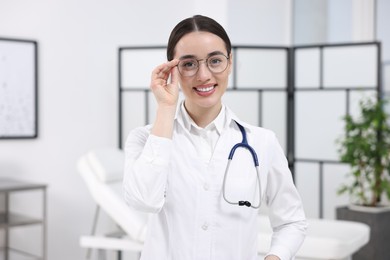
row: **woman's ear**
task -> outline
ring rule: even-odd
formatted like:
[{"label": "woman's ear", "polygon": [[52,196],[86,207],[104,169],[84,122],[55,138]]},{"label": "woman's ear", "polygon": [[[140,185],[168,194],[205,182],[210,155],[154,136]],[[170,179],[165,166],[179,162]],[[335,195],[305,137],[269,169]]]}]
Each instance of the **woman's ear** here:
[{"label": "woman's ear", "polygon": [[232,52],[230,52],[228,61],[229,63],[229,72],[228,70],[229,76],[231,74],[233,65],[233,56]]}]

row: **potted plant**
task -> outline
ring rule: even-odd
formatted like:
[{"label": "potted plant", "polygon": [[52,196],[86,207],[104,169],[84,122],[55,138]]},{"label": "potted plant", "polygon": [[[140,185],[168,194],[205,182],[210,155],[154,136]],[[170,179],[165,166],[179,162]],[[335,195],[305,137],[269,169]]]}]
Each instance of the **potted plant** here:
[{"label": "potted plant", "polygon": [[350,183],[342,185],[338,192],[339,194],[348,193],[353,204],[368,207],[378,207],[383,206],[382,200],[386,195],[390,200],[390,128],[387,121],[389,117],[384,108],[385,100],[374,101],[371,99],[367,99],[359,101],[360,115],[355,118],[349,114],[343,118],[345,125],[345,135],[338,140],[340,158],[341,162],[348,163],[351,167],[351,174],[353,181]]},{"label": "potted plant", "polygon": [[339,194],[348,193],[352,202],[348,207],[339,207],[336,211],[336,215],[338,219],[363,222],[369,225],[371,229],[369,243],[354,255],[352,259],[390,259],[390,250],[387,250],[387,244],[390,239],[390,206],[382,201],[390,199],[390,128],[388,122],[389,116],[386,112],[385,107],[385,101],[381,99],[379,100],[365,99],[360,101],[359,106],[359,115],[355,117],[348,115],[343,118],[345,125],[345,134],[341,138],[337,140],[339,147],[340,161],[350,165],[351,169],[350,173],[351,181],[342,185],[338,191]]}]

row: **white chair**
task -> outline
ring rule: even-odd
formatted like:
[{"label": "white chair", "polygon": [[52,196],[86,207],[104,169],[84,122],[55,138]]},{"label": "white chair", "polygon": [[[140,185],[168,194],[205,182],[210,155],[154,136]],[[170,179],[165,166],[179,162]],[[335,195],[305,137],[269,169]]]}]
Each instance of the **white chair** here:
[{"label": "white chair", "polygon": [[[98,249],[98,259],[105,259],[106,251],[113,250],[118,252],[118,259],[121,259],[121,251],[128,251],[140,253],[142,249],[146,234],[146,228],[148,217],[147,215],[134,210],[127,206],[123,198],[122,186],[124,159],[124,152],[118,149],[103,149],[91,151],[81,157],[78,162],[78,170],[85,182],[97,206],[92,228],[92,234],[80,237],[80,243],[81,247],[87,248],[87,258],[91,258],[91,249]],[[96,234],[100,208],[115,222],[122,232],[111,234]]]},{"label": "white chair", "polygon": [[[115,250],[119,252],[128,251],[141,253],[146,234],[148,215],[136,211],[127,206],[123,199],[122,188],[122,184],[124,160],[124,152],[118,149],[105,149],[103,150],[94,150],[81,157],[78,163],[78,170],[85,181],[90,192],[93,198],[98,205],[93,226],[92,234],[80,237],[80,245],[85,248],[98,250],[100,259],[104,259],[104,252],[107,250]],[[296,257],[296,260],[343,260],[348,259],[363,246],[369,241],[370,228],[365,224],[356,222],[348,221],[317,219],[308,219],[309,228],[307,236],[303,244]],[[98,214],[101,207],[121,229],[124,235],[119,237],[111,234],[105,235],[99,235],[95,233],[97,222]],[[267,215],[260,214],[259,217],[259,235],[258,252],[260,257],[265,255],[268,251],[271,240],[272,232]],[[118,254],[118,258],[121,259],[121,254]],[[88,252],[87,257],[91,256]]]}]

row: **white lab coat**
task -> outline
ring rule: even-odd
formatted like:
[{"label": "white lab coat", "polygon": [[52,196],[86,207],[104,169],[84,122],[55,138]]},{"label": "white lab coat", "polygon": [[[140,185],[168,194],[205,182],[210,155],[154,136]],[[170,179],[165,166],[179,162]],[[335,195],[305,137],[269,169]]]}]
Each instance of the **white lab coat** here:
[{"label": "white lab coat", "polygon": [[[173,140],[150,135],[151,126],[137,128],[130,133],[126,142],[125,153],[126,158],[124,182],[125,199],[130,206],[143,211],[155,213],[148,226],[148,233],[141,260],[257,260],[257,217],[258,211],[251,208],[228,204],[222,197],[222,184],[229,153],[234,144],[241,142],[242,136],[236,122],[240,123],[246,130],[248,142],[256,151],[260,165],[262,200],[267,204],[271,223],[274,233],[269,253],[277,255],[283,260],[291,260],[304,240],[306,229],[306,222],[300,197],[293,183],[286,158],[273,132],[259,127],[252,126],[241,121],[226,107],[226,123],[217,143],[211,159],[208,163],[201,160],[196,152],[188,130],[183,124],[183,117],[179,112],[175,120]],[[232,201],[247,200],[256,205],[259,199],[255,170],[252,157],[244,148],[236,151],[226,182],[226,196]]]}]

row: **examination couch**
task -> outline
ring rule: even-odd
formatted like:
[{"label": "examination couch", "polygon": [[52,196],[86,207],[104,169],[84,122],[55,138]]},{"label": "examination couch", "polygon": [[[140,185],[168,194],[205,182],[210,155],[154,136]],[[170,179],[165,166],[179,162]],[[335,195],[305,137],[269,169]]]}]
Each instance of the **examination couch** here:
[{"label": "examination couch", "polygon": [[[97,206],[95,216],[91,222],[92,232],[80,237],[80,246],[87,249],[87,259],[91,257],[91,250],[96,250],[98,259],[104,260],[108,250],[117,252],[118,260],[122,259],[122,252],[132,252],[140,256],[146,235],[148,215],[129,208],[124,201],[121,187],[123,175],[124,155],[122,150],[113,148],[109,149],[91,150],[80,158],[77,165],[78,170],[84,180],[89,191]],[[309,228],[306,239],[297,255],[296,260],[314,260],[318,259],[337,260],[346,260],[368,242],[370,229],[366,224],[348,221],[316,219],[308,219]],[[259,242],[258,246],[259,260],[267,252],[270,244],[272,231],[267,216],[259,214]],[[96,232],[99,221],[99,211],[103,211],[118,227],[119,232],[111,233],[102,233]]]}]

